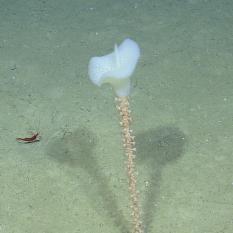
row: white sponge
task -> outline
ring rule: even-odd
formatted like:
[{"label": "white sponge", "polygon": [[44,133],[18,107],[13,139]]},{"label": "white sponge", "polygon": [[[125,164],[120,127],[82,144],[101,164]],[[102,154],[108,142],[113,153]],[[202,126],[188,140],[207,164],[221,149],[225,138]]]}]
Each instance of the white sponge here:
[{"label": "white sponge", "polygon": [[113,52],[107,55],[100,57],[94,57],[90,59],[88,70],[89,76],[91,81],[98,86],[100,86],[104,83],[110,83],[113,87],[115,91],[118,96],[128,96],[130,93],[130,77],[134,71],[137,63],[140,56],[140,49],[137,43],[130,39],[125,39],[119,46],[119,48],[116,44]]}]

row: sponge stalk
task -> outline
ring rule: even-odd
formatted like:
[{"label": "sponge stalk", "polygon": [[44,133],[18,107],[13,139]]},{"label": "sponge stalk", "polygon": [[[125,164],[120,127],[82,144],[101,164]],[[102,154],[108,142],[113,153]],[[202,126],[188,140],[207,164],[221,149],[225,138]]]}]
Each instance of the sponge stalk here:
[{"label": "sponge stalk", "polygon": [[124,149],[125,149],[125,153],[127,157],[127,171],[129,187],[130,202],[133,228],[132,233],[143,233],[143,229],[142,224],[140,211],[139,204],[139,196],[136,185],[137,184],[137,180],[135,172],[135,164],[134,160],[136,155],[135,138],[131,129],[130,128],[130,124],[132,121],[130,114],[128,97],[117,97],[116,100],[117,104],[117,108],[119,111],[121,119],[122,133]]}]

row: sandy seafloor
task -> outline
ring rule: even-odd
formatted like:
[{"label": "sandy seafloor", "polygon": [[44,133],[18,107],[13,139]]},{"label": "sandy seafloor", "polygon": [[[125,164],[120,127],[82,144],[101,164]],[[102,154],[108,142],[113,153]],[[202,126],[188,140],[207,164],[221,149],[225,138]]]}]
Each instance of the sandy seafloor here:
[{"label": "sandy seafloor", "polygon": [[[115,43],[120,43],[127,37],[134,39],[140,45],[142,56],[132,79],[132,89],[130,100],[133,119],[132,127],[136,136],[138,180],[143,221],[146,233],[233,233],[233,27],[233,1],[229,0],[123,0],[89,0],[0,0],[0,216],[0,233],[130,233],[130,224],[127,182],[118,113],[115,107],[114,94],[110,86],[106,84],[100,88],[90,82],[87,72],[88,61],[93,56],[106,54],[111,52]],[[40,132],[41,142],[29,144],[18,143],[15,138],[29,136],[29,131]]]}]

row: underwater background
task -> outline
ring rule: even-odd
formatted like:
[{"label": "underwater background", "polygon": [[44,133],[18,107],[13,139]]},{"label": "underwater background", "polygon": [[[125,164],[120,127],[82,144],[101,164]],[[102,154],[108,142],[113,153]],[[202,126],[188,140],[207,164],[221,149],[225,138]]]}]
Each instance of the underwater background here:
[{"label": "underwater background", "polygon": [[[112,52],[115,43],[119,44],[126,38],[131,38],[139,44],[142,55],[132,78],[132,91],[130,97],[130,105],[133,119],[132,127],[136,136],[138,182],[143,222],[146,233],[233,233],[233,44],[233,1],[229,0],[87,0],[0,0],[0,216],[0,233],[127,233],[131,231],[128,191],[124,152],[122,148],[121,131],[112,88],[108,84],[98,88],[89,79],[87,71],[88,63],[91,57],[104,55]],[[16,138],[30,136],[30,131],[39,133],[41,137],[39,142],[25,144],[17,142]]]}]

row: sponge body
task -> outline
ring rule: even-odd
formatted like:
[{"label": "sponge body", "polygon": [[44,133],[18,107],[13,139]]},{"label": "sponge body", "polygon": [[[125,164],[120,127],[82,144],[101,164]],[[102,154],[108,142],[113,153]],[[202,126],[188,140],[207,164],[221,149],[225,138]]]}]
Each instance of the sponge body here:
[{"label": "sponge body", "polygon": [[130,93],[130,77],[133,73],[136,67],[136,65],[140,56],[140,49],[137,43],[131,39],[127,38],[118,47],[116,44],[113,52],[104,56],[98,57],[92,57],[89,62],[88,71],[89,77],[92,82],[98,86],[100,86],[105,83],[110,83],[113,87],[115,91],[118,96],[128,96]]}]

